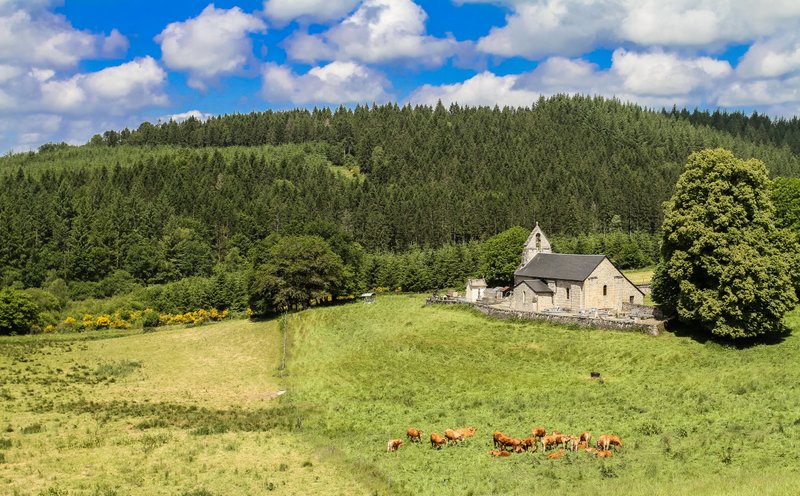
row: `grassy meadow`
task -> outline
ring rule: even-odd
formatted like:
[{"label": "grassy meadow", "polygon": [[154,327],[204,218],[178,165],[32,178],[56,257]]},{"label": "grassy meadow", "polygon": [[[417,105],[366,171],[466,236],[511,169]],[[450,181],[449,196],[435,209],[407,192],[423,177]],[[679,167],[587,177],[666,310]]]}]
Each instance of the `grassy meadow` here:
[{"label": "grassy meadow", "polygon": [[[465,307],[425,307],[422,296],[380,295],[374,305],[352,304],[314,309],[287,317],[288,355],[284,378],[278,372],[282,336],[278,322],[231,321],[197,328],[160,331],[0,338],[0,494],[159,494],[198,495],[257,494],[553,494],[732,495],[794,494],[800,481],[800,336],[790,336],[781,343],[740,349],[671,333],[656,337],[634,333],[566,328],[539,323],[491,320]],[[626,445],[611,459],[599,460],[581,452],[550,461],[541,452],[498,459],[487,455],[494,429],[521,437],[536,425],[573,434],[585,430],[619,435]],[[410,424],[429,432],[474,425],[478,434],[460,446],[432,450],[428,444],[402,446],[397,453],[386,453],[386,440],[402,436]],[[800,316],[796,311],[787,320],[797,335]],[[589,379],[591,370],[602,373],[602,381]],[[273,394],[284,387],[289,392],[277,398]]]}]

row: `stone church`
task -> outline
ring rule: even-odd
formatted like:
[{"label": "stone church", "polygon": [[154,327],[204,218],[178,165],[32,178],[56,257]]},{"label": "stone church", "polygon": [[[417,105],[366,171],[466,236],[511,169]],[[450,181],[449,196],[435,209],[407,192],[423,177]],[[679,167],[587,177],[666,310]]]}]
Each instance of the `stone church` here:
[{"label": "stone church", "polygon": [[623,303],[643,304],[644,294],[613,265],[605,255],[558,254],[552,252],[549,242],[537,223],[527,240],[523,249],[521,266],[514,272],[514,292],[510,303],[512,309],[527,311],[547,311],[557,308],[563,311],[574,313],[593,310],[621,311]]}]

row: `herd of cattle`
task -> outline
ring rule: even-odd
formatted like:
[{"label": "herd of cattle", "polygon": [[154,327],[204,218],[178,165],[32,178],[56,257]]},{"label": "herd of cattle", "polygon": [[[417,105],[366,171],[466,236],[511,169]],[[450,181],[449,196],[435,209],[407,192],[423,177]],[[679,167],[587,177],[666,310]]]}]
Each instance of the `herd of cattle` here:
[{"label": "herd of cattle", "polygon": [[[559,458],[569,451],[577,452],[581,450],[601,458],[607,458],[613,456],[610,448],[622,447],[623,443],[618,436],[607,434],[599,436],[594,447],[589,446],[593,435],[589,432],[583,432],[579,436],[563,434],[555,430],[548,436],[544,428],[536,427],[531,430],[531,435],[524,438],[516,438],[508,436],[499,431],[493,433],[493,449],[489,451],[490,455],[498,457],[508,457],[511,453],[536,452],[540,444],[543,454],[552,449],[556,450],[546,455],[551,459]],[[435,432],[430,435],[431,448],[439,449],[444,445],[457,444],[475,435],[476,427],[468,427],[457,429],[446,429],[443,437]],[[408,439],[412,442],[421,443],[423,431],[413,427],[408,427],[406,434]],[[387,444],[387,452],[394,452],[405,443],[402,439],[390,439]]]}]

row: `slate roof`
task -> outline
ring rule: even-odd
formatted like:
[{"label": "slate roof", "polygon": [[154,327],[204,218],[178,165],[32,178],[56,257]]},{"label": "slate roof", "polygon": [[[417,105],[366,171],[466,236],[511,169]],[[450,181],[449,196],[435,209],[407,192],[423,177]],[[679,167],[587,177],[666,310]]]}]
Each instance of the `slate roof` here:
[{"label": "slate roof", "polygon": [[552,279],[578,281],[585,281],[597,267],[606,257],[601,255],[556,254],[550,253],[539,253],[523,267],[515,271],[514,276],[539,279]]},{"label": "slate roof", "polygon": [[524,280],[519,283],[517,287],[522,284],[526,285],[536,293],[553,293],[546,283],[540,279],[534,279],[530,280]]}]

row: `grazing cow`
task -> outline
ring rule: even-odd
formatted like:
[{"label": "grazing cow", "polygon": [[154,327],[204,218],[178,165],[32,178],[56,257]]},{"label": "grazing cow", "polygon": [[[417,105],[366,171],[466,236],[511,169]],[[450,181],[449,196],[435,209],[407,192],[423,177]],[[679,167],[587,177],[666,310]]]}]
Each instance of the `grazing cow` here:
[{"label": "grazing cow", "polygon": [[548,457],[550,459],[556,459],[562,457],[566,451],[563,449],[560,450],[549,454]]},{"label": "grazing cow", "polygon": [[401,439],[392,439],[388,441],[387,446],[387,452],[392,452],[397,451],[398,448],[403,444],[403,440]]},{"label": "grazing cow", "polygon": [[509,447],[516,452],[520,452],[522,449],[522,440],[510,437],[498,431],[494,433],[493,439],[495,448],[499,447],[503,449]]},{"label": "grazing cow", "polygon": [[536,451],[538,446],[535,437],[528,437],[521,440],[522,442],[521,446],[522,446],[525,451],[531,450]]},{"label": "grazing cow", "polygon": [[476,429],[473,425],[469,427],[456,429],[456,433],[457,432],[465,439],[471,437],[476,433]]},{"label": "grazing cow", "polygon": [[406,431],[406,436],[408,436],[409,441],[413,441],[418,442],[422,441],[422,430],[414,427],[409,427]]},{"label": "grazing cow", "polygon": [[591,433],[587,431],[580,434],[580,441],[581,443],[585,443],[588,445],[590,442],[592,437]]},{"label": "grazing cow", "polygon": [[447,443],[447,438],[443,437],[437,433],[433,432],[435,433],[431,433],[430,440],[432,448],[434,448],[438,449],[443,445]]},{"label": "grazing cow", "polygon": [[546,436],[546,431],[544,428],[540,427],[536,427],[531,430],[533,437],[537,439],[538,440]]},{"label": "grazing cow", "polygon": [[511,455],[511,453],[507,451],[503,450],[492,450],[488,452],[490,453],[489,454],[496,457],[507,457]]},{"label": "grazing cow", "polygon": [[448,440],[450,442],[455,443],[463,440],[463,435],[457,431],[452,429],[447,429],[445,432],[445,436]]},{"label": "grazing cow", "polygon": [[419,429],[417,429],[413,427],[409,427],[407,430],[407,436],[410,441],[415,442],[421,442],[421,437],[423,433],[423,431]]},{"label": "grazing cow", "polygon": [[548,447],[554,447],[559,443],[560,439],[560,435],[549,435],[551,436],[546,436],[541,439],[542,444],[543,448],[543,451],[547,451]]},{"label": "grazing cow", "polygon": [[597,443],[597,447],[605,451],[609,450],[611,446],[624,446],[620,439],[616,436],[612,435],[601,435],[598,439]]},{"label": "grazing cow", "polygon": [[566,444],[569,449],[574,452],[578,450],[579,440],[580,439],[576,436],[569,436],[567,440]]},{"label": "grazing cow", "polygon": [[500,443],[500,439],[507,437],[503,433],[499,431],[495,431],[493,435],[493,447],[496,448],[501,445]]},{"label": "grazing cow", "polygon": [[609,458],[613,456],[612,452],[609,450],[599,450],[595,452],[595,456],[599,458]]}]

